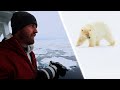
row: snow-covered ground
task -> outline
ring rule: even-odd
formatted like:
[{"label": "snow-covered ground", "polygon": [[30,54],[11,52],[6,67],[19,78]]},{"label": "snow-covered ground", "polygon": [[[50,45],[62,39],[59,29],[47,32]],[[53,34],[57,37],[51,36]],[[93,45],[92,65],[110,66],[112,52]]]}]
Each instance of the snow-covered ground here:
[{"label": "snow-covered ground", "polygon": [[[63,23],[73,49],[79,64],[81,68],[81,70],[85,79],[120,79],[120,11],[66,11],[60,11],[59,13]],[[80,34],[80,28],[84,25],[88,23],[95,22],[97,21],[102,21],[106,23],[109,27],[110,28],[114,38],[115,38],[116,43],[115,46],[107,46],[108,43],[104,40],[101,41],[101,45],[100,46],[92,47],[88,47],[88,42],[86,41],[82,46],[76,47],[76,42]]]}]

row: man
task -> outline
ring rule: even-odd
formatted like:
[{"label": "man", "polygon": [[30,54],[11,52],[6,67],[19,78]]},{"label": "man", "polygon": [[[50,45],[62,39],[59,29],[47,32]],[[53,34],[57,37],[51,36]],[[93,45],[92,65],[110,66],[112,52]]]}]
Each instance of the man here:
[{"label": "man", "polygon": [[66,74],[66,70],[67,70],[64,66],[57,62],[50,62],[50,64],[48,68],[44,68],[39,70],[37,68],[36,59],[34,54],[32,50],[33,50],[34,38],[36,36],[37,30],[37,22],[35,17],[31,14],[27,12],[22,12],[22,11],[20,12],[15,12],[12,17],[11,19],[12,35],[8,35],[7,38],[6,36],[2,42],[0,42],[0,79],[14,79],[12,80],[19,79],[57,79],[60,77],[58,76],[63,76]]}]

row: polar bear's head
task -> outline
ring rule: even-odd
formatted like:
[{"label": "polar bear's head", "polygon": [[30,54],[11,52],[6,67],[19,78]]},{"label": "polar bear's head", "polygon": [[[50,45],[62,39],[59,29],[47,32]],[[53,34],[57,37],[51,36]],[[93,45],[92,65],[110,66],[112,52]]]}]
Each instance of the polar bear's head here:
[{"label": "polar bear's head", "polygon": [[87,25],[81,28],[81,35],[79,35],[85,38],[88,39],[92,38],[91,37],[91,35],[93,31],[93,27],[91,25]]},{"label": "polar bear's head", "polygon": [[77,46],[82,45],[85,40],[86,42],[86,40],[91,38],[93,31],[94,30],[92,26],[91,25],[87,25],[83,27],[82,27],[80,31],[80,35],[77,41],[76,47]]}]

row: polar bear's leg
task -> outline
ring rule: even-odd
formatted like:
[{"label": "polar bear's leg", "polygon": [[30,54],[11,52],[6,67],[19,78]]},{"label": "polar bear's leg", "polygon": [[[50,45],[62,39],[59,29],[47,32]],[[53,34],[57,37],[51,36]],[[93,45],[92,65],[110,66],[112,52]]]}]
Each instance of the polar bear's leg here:
[{"label": "polar bear's leg", "polygon": [[100,44],[100,40],[96,40],[96,46],[99,46]]},{"label": "polar bear's leg", "polygon": [[86,39],[85,37],[79,37],[79,38],[77,42],[76,46],[79,46],[83,44]]},{"label": "polar bear's leg", "polygon": [[110,44],[110,46],[112,46],[116,43],[115,42],[113,38],[112,35],[106,35],[105,38]]},{"label": "polar bear's leg", "polygon": [[90,38],[89,41],[89,47],[94,47],[96,42],[95,43],[95,39],[94,38]]}]

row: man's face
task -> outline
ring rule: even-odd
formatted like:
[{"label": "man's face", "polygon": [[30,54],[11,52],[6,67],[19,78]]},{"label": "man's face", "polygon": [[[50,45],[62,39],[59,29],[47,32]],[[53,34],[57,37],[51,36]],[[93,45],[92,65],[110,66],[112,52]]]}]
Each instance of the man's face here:
[{"label": "man's face", "polygon": [[35,24],[31,24],[26,26],[21,30],[20,31],[20,35],[19,33],[20,38],[24,43],[28,45],[33,44],[34,44],[34,38],[36,35],[37,32],[38,34],[36,27],[36,25]]}]

